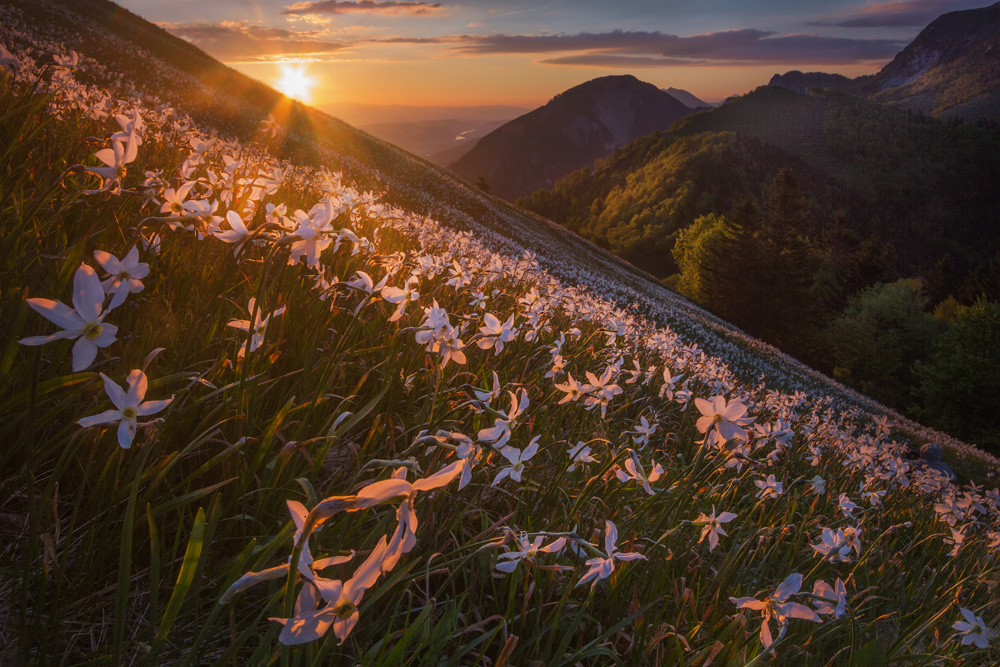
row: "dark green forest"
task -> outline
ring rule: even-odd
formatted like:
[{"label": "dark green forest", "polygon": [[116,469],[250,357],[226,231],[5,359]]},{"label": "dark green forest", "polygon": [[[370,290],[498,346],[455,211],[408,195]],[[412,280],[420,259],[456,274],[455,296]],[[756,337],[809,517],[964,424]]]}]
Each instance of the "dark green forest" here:
[{"label": "dark green forest", "polygon": [[720,107],[681,119],[670,131],[653,134],[618,150],[611,156],[519,201],[520,205],[556,221],[658,277],[718,315],[838,379],[911,416],[998,452],[1000,446],[1000,287],[1000,133],[994,124],[939,120],[883,106],[841,93],[811,90],[805,95],[778,88],[763,88]]}]

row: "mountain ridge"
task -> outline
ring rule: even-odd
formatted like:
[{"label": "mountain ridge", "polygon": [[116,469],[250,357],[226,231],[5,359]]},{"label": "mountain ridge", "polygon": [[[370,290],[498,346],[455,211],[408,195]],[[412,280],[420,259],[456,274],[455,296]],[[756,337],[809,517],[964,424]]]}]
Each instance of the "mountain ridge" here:
[{"label": "mountain ridge", "polygon": [[671,95],[630,75],[619,75],[594,79],[569,89],[555,96],[545,105],[513,120],[481,138],[474,148],[449,167],[471,183],[483,178],[494,194],[507,199],[512,199],[553,183],[561,177],[633,140],[657,130],[665,129],[692,110]]},{"label": "mountain ridge", "polygon": [[969,121],[988,120],[1000,123],[1000,2],[986,7],[945,13],[926,26],[919,34],[876,74],[850,79],[841,75],[818,72],[804,73],[797,71],[774,75],[768,85],[788,88],[801,93],[814,86],[862,96],[878,102],[943,118],[957,117]]}]

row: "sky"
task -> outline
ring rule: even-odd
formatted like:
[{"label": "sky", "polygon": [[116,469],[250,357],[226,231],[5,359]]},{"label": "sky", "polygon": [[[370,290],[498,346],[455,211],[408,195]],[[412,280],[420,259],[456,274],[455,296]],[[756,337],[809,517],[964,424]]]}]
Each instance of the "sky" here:
[{"label": "sky", "polygon": [[121,5],[193,43],[232,67],[317,107],[340,103],[468,106],[502,104],[533,108],[545,103],[557,93],[598,76],[627,73],[659,86],[682,88],[711,103],[767,83],[773,74],[793,70],[834,72],[853,77],[876,72],[941,13],[990,5],[996,0],[509,0],[505,2],[394,0],[117,0]]}]

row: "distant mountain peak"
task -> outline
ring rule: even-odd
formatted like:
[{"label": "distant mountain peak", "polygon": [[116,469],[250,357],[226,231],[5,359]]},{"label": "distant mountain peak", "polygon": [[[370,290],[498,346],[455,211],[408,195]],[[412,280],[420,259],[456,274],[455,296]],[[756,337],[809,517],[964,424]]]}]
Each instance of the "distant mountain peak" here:
[{"label": "distant mountain peak", "polygon": [[[946,13],[936,19],[920,32],[916,38],[876,75],[877,86],[880,91],[914,82],[935,67],[949,65],[964,57],[985,42],[1000,43],[1000,2],[987,7]],[[987,51],[994,50],[988,47]]]},{"label": "distant mountain peak", "polygon": [[941,117],[961,117],[968,121],[983,119],[1000,120],[1000,1],[987,7],[951,12],[941,15],[927,26],[877,74],[851,79],[838,74],[793,71],[773,76],[768,86],[785,88],[801,93],[812,87],[829,89],[864,96],[879,102]]},{"label": "distant mountain peak", "polygon": [[671,87],[665,89],[661,89],[679,101],[690,109],[705,108],[713,107],[718,105],[705,102],[691,93],[685,90]]},{"label": "distant mountain peak", "polygon": [[482,138],[476,146],[452,165],[451,169],[471,182],[485,179],[494,194],[510,200],[549,186],[561,177],[608,155],[617,148],[655,131],[666,129],[692,110],[668,93],[631,75],[611,75],[590,80],[557,94],[545,105],[509,122]]}]

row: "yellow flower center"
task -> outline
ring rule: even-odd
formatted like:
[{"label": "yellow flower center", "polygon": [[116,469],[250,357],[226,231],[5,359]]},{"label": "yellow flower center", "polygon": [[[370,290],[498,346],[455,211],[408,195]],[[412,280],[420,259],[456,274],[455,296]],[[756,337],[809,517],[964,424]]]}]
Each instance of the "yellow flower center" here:
[{"label": "yellow flower center", "polygon": [[353,602],[347,601],[338,608],[336,612],[337,616],[342,620],[346,620],[351,617],[356,610],[356,606]]},{"label": "yellow flower center", "polygon": [[103,332],[103,325],[99,323],[92,323],[88,324],[84,330],[84,337],[90,340],[94,340],[101,336]]},{"label": "yellow flower center", "polygon": [[138,416],[135,407],[130,406],[125,408],[122,412],[123,418],[129,420],[134,419]]}]

